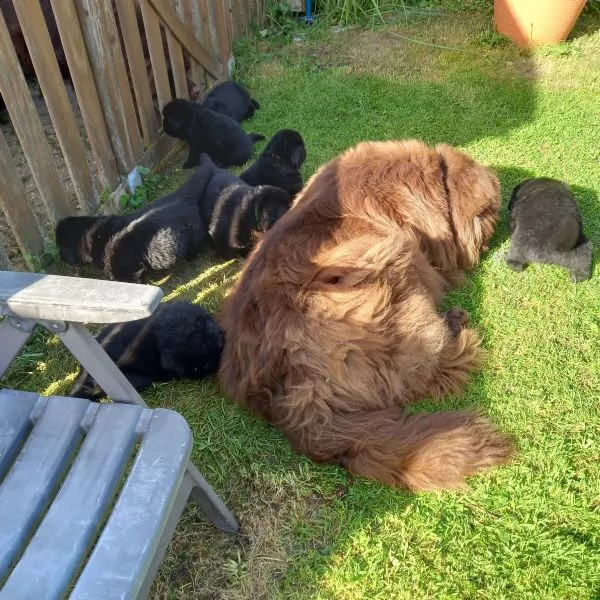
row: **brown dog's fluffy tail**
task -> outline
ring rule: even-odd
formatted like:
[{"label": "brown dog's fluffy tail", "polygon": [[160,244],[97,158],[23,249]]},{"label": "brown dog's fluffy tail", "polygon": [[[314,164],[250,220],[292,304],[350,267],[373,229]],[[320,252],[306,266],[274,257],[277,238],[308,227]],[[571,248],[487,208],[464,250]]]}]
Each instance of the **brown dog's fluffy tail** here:
[{"label": "brown dog's fluffy tail", "polygon": [[315,440],[313,431],[299,439],[291,434],[292,442],[300,442],[301,449],[317,460],[325,462],[338,462],[345,466],[349,472],[379,481],[385,484],[419,490],[463,487],[464,478],[485,468],[507,462],[512,453],[510,441],[481,415],[467,411],[424,413],[409,415],[397,407],[380,410],[344,413],[334,413]]}]

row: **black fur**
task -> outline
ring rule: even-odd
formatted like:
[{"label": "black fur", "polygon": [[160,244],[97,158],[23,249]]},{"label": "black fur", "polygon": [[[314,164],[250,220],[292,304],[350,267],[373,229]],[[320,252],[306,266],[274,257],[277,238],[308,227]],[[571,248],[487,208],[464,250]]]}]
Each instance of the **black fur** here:
[{"label": "black fur", "polygon": [[200,207],[202,220],[208,224],[208,233],[219,256],[227,259],[246,255],[251,249],[257,232],[266,232],[291,207],[292,198],[285,190],[272,186],[250,186],[228,170],[217,168],[205,153],[201,158],[201,167],[210,166],[212,173],[206,188]]},{"label": "black fur", "polygon": [[163,118],[163,129],[167,134],[185,141],[189,143],[189,155],[183,167],[190,168],[198,164],[199,157],[203,153],[208,154],[218,167],[225,167],[244,164],[252,155],[254,142],[265,138],[259,134],[247,134],[233,118],[184,99],[175,99],[165,105],[162,112]]},{"label": "black fur", "polygon": [[567,268],[573,281],[577,282],[591,277],[592,243],[583,235],[581,214],[574,196],[566,183],[550,178],[536,178],[525,180],[517,185],[513,191],[509,202],[511,245],[506,264],[519,272],[528,262],[560,265]]},{"label": "black fur", "polygon": [[247,89],[242,85],[233,81],[226,81],[212,88],[204,98],[201,104],[204,107],[228,116],[240,123],[245,120],[251,118],[256,110],[260,108],[259,103],[251,97]]},{"label": "black fur", "polygon": [[[201,379],[217,371],[224,343],[223,332],[219,326],[204,309],[187,301],[173,301],[160,304],[156,311],[149,318],[104,327],[96,337],[98,341],[134,387],[139,391],[158,381],[166,381],[183,378]],[[106,395],[87,371],[81,368],[70,394],[77,397],[97,400]]]},{"label": "black fur", "polygon": [[56,227],[55,236],[60,258],[66,263],[75,266],[80,265],[93,264],[102,270],[104,262],[104,250],[111,236],[124,226],[127,222],[126,217],[114,216],[77,216],[67,217],[59,221]]},{"label": "black fur", "polygon": [[[101,268],[109,279],[128,282],[142,282],[148,271],[169,269],[181,259],[194,260],[200,251],[206,236],[207,226],[201,221],[199,203],[214,167],[212,163],[202,168],[198,168],[177,191],[146,205],[130,214],[96,217],[70,217],[57,225],[57,242],[62,256],[71,260],[75,254]],[[83,253],[78,249],[85,246]]]},{"label": "black fur", "polygon": [[299,132],[293,130],[285,129],[277,132],[271,139],[255,162],[245,171],[239,177],[250,185],[272,185],[284,189],[293,197],[300,192],[303,186],[303,182],[300,169],[306,158],[306,150],[303,139]]}]

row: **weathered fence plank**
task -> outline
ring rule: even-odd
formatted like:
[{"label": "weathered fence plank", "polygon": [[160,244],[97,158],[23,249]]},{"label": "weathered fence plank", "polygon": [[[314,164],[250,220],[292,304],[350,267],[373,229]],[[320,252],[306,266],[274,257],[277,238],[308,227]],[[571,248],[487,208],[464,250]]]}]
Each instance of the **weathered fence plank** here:
[{"label": "weathered fence plank", "polygon": [[[204,29],[202,1],[194,0],[178,0],[179,8],[178,13],[182,22],[187,24],[191,24],[194,35],[201,45],[207,48],[207,37]],[[199,90],[199,97],[202,98],[206,85],[206,73],[202,66],[192,57],[190,61],[191,65],[190,69],[192,78]]]},{"label": "weathered fence plank", "polygon": [[241,0],[240,2],[241,6],[243,22],[243,32],[245,36],[249,31],[249,26],[251,18],[251,10],[250,6],[251,0]]},{"label": "weathered fence plank", "polygon": [[161,110],[167,102],[171,101],[171,93],[169,84],[167,67],[164,50],[159,20],[155,12],[147,0],[139,0],[146,36],[152,67],[158,103]]},{"label": "weathered fence plank", "polygon": [[137,123],[132,97],[116,27],[115,17],[110,2],[99,2],[95,0],[78,0],[79,22],[81,26],[97,86],[114,153],[117,160],[117,166],[121,175],[126,176],[135,165],[136,158],[144,151]]},{"label": "weathered fence plank", "polygon": [[94,210],[97,205],[97,198],[82,142],[71,105],[61,75],[39,0],[21,0],[14,3],[14,7],[45,99],[72,183],[82,211],[88,213]]},{"label": "weathered fence plank", "polygon": [[205,70],[209,72],[214,77],[218,79],[221,66],[217,64],[210,55],[200,44],[178,18],[174,10],[167,4],[165,0],[147,0],[165,25],[179,42],[195,60],[201,64]]},{"label": "weathered fence plank", "polygon": [[6,253],[2,247],[0,245],[0,270],[12,271],[13,269],[12,264]]},{"label": "weathered fence plank", "polygon": [[24,257],[40,255],[43,251],[44,243],[39,224],[35,215],[27,199],[26,193],[11,157],[11,152],[1,131],[0,132],[0,206],[14,235],[18,245]]},{"label": "weathered fence plank", "polygon": [[143,48],[134,4],[129,0],[115,0],[119,18],[119,22],[126,51],[130,74],[134,90],[145,146],[149,146],[158,136],[158,124],[153,102],[152,94],[147,72],[146,60],[143,53]]},{"label": "weathered fence plank", "polygon": [[[189,92],[187,82],[187,77],[184,62],[182,47],[170,31],[167,28],[166,32],[167,44],[172,75],[175,88],[175,95],[179,98],[189,99]],[[177,3],[173,0],[169,0],[171,7],[177,11]],[[180,20],[177,12],[176,17]]]},{"label": "weathered fence plank", "polygon": [[180,45],[171,33],[167,30],[166,35],[172,74],[177,98],[189,99],[189,94],[187,80],[184,64],[182,50]]},{"label": "weathered fence plank", "polygon": [[0,90],[8,110],[11,120],[24,151],[30,168],[51,222],[54,226],[59,220],[73,212],[73,208],[67,199],[56,168],[45,134],[15,52],[4,17],[0,13]]},{"label": "weathered fence plank", "polygon": [[70,74],[83,118],[86,131],[98,172],[99,181],[104,188],[113,189],[119,182],[119,177],[113,152],[98,95],[81,30],[78,24],[78,18],[73,0],[50,0],[68,65]]},{"label": "weathered fence plank", "polygon": [[[198,28],[199,18],[199,3],[195,0],[176,0],[176,9],[179,19],[184,23],[193,28],[194,34],[198,40],[202,43],[204,38]],[[204,72],[201,66],[194,60],[190,60],[189,75],[199,91],[200,97],[202,97],[204,86]]]},{"label": "weathered fence plank", "polygon": [[215,23],[219,42],[219,52],[223,66],[223,68],[220,74],[220,78],[224,79],[228,78],[228,63],[231,52],[232,40],[228,26],[228,18],[229,13],[226,9],[226,4],[229,0],[215,0],[210,3],[212,12],[212,16]]}]

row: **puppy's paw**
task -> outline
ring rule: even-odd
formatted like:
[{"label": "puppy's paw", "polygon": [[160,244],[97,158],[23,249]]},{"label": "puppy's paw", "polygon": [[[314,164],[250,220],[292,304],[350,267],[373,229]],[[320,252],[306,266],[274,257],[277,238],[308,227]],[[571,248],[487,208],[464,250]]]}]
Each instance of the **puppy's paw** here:
[{"label": "puppy's paw", "polygon": [[469,325],[469,313],[458,307],[453,307],[453,308],[443,313],[443,316],[446,321],[448,327],[454,336],[458,336],[463,328],[464,329]]},{"label": "puppy's paw", "polygon": [[578,271],[576,272],[571,272],[570,274],[570,278],[573,283],[578,283],[586,280],[591,278],[591,271]]},{"label": "puppy's paw", "polygon": [[523,270],[525,265],[524,263],[511,259],[507,259],[506,264],[513,270],[519,272]]}]

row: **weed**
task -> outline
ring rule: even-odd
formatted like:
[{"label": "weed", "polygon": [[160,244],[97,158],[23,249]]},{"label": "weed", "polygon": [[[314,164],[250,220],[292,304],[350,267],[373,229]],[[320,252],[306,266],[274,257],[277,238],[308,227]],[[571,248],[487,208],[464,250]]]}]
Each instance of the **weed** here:
[{"label": "weed", "polygon": [[507,37],[500,34],[491,29],[484,30],[474,38],[472,43],[477,46],[488,48],[496,48],[510,45],[511,41]]},{"label": "weed", "polygon": [[138,167],[142,179],[142,183],[138,185],[132,193],[122,194],[119,199],[119,206],[123,212],[131,212],[156,199],[164,192],[168,184],[167,178],[163,174],[152,173],[147,167]]},{"label": "weed", "polygon": [[32,271],[40,273],[45,273],[48,268],[59,258],[59,251],[54,239],[44,238],[44,247],[41,254],[37,255],[24,254],[23,257]]}]

